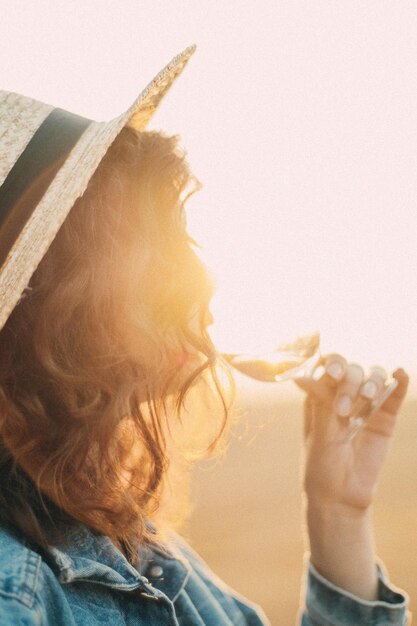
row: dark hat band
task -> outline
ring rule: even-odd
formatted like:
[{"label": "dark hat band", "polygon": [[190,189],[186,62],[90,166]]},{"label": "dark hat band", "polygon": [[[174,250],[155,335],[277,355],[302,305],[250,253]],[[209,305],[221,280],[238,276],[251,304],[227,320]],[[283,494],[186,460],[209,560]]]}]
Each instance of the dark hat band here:
[{"label": "dark hat band", "polygon": [[19,234],[78,140],[93,121],[59,108],[54,108],[36,131],[8,174],[0,188],[0,265],[2,265]]}]

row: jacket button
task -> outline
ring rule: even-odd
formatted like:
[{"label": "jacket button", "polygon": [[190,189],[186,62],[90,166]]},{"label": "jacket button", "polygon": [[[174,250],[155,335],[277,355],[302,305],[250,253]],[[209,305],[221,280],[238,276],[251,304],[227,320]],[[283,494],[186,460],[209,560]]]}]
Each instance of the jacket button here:
[{"label": "jacket button", "polygon": [[163,569],[162,567],[158,565],[155,565],[151,567],[149,571],[149,575],[153,578],[159,578],[164,574]]}]

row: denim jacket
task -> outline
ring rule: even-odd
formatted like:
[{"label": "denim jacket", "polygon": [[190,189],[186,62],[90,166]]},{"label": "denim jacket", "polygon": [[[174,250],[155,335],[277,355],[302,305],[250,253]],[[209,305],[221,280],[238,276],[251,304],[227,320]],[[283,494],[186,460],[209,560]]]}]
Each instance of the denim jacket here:
[{"label": "denim jacket", "polygon": [[[70,531],[65,546],[51,547],[46,550],[35,549],[16,531],[0,525],[0,626],[7,626],[263,626],[271,624],[261,609],[232,590],[213,574],[197,554],[178,535],[173,535],[168,546],[156,546],[141,555],[142,567],[135,569],[106,536],[98,535],[80,524],[79,529]],[[308,569],[305,607],[301,609],[300,622],[302,626],[357,626],[361,624],[374,626],[405,625],[407,598],[389,586],[380,570],[380,599],[375,602],[363,601],[339,589],[324,579],[309,565]]]}]

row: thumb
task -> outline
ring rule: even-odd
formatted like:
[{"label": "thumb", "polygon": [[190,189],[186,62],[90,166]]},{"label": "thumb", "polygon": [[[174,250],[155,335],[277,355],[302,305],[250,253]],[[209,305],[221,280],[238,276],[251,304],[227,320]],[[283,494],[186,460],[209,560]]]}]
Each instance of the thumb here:
[{"label": "thumb", "polygon": [[389,413],[396,414],[399,410],[407,392],[409,383],[409,378],[407,374],[403,369],[399,368],[393,374],[393,378],[397,379],[398,385],[396,388],[379,409]]}]

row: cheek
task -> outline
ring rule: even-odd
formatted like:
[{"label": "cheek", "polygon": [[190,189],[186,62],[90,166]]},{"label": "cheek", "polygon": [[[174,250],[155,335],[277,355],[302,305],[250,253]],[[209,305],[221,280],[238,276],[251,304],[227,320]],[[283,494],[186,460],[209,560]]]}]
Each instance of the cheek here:
[{"label": "cheek", "polygon": [[206,358],[203,354],[194,352],[178,352],[175,356],[175,366],[177,370],[179,375],[178,382],[182,382],[190,376],[206,362]]},{"label": "cheek", "polygon": [[174,360],[176,366],[181,366],[188,362],[192,357],[192,355],[186,352],[180,352],[175,355]]}]

